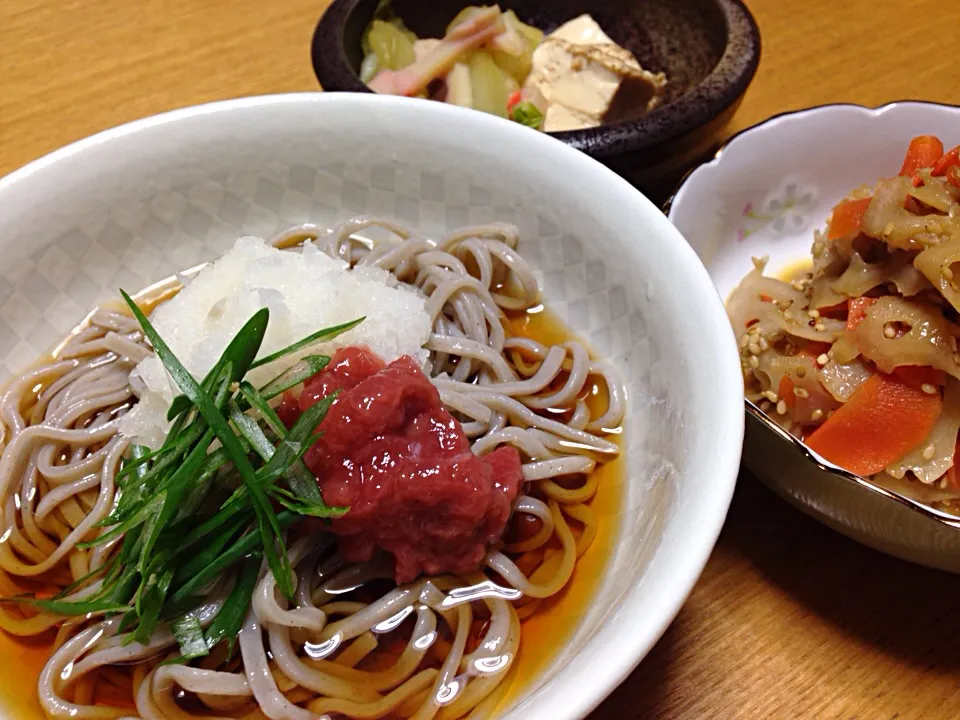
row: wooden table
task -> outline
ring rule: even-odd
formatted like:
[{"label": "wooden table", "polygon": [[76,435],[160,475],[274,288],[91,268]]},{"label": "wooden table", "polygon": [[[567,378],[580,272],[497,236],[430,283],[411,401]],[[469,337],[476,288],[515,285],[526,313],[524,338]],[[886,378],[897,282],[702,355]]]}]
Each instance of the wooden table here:
[{"label": "wooden table", "polygon": [[[837,718],[869,720],[960,717],[960,654],[953,646],[960,634],[960,579],[893,560],[855,544],[804,517],[744,475],[717,548],[688,603],[650,656],[595,714],[599,718]],[[0,175],[67,143],[128,120],[186,105],[245,95],[316,89],[307,47],[323,0],[0,0]],[[842,100],[873,105],[904,98],[958,102],[956,42],[960,25],[960,1],[926,0],[903,2],[867,0],[749,0],[761,28],[764,47],[760,71],[729,131],[736,131],[781,111]]]}]

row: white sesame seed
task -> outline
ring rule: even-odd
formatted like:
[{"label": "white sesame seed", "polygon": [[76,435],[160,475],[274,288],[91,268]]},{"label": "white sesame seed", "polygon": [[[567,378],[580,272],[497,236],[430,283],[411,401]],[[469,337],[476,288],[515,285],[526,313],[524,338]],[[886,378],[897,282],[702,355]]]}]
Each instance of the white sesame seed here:
[{"label": "white sesame seed", "polygon": [[816,319],[820,317],[820,314],[818,310],[814,309],[811,309],[807,311],[810,318]]},{"label": "white sesame seed", "polygon": [[826,353],[821,353],[817,358],[817,363],[822,366],[826,365],[830,359]]},{"label": "white sesame seed", "polygon": [[815,409],[811,415],[811,419],[816,422],[823,418],[823,411],[820,409]]},{"label": "white sesame seed", "polygon": [[751,355],[758,355],[762,352],[758,344],[754,342],[750,342],[747,347],[748,350]]},{"label": "white sesame seed", "polygon": [[764,351],[768,350],[770,346],[768,342],[765,338],[761,336],[758,344],[761,351]]},{"label": "white sesame seed", "polygon": [[759,366],[759,361],[758,359],[755,355],[751,355],[749,361],[750,366],[754,369],[758,368]]},{"label": "white sesame seed", "polygon": [[923,459],[927,460],[931,460],[934,456],[935,452],[935,445],[931,444],[924,448],[922,455]]},{"label": "white sesame seed", "polygon": [[793,392],[796,397],[804,399],[809,397],[809,393],[806,389],[799,387],[795,387]]},{"label": "white sesame seed", "polygon": [[884,337],[889,338],[887,339],[892,339],[896,337],[896,333],[895,329],[890,325],[885,326],[883,331]]},{"label": "white sesame seed", "polygon": [[922,391],[927,394],[935,394],[938,392],[938,388],[934,385],[929,383],[924,383],[920,386]]},{"label": "white sesame seed", "polygon": [[749,334],[745,333],[740,337],[739,345],[741,349],[746,349],[749,342]]},{"label": "white sesame seed", "polygon": [[787,411],[787,407],[784,400],[780,400],[777,404],[776,409],[778,414],[785,415]]},{"label": "white sesame seed", "polygon": [[767,390],[762,393],[763,397],[767,398],[770,402],[774,403],[778,402],[779,398],[775,392],[771,390]]},{"label": "white sesame seed", "polygon": [[772,406],[770,401],[765,399],[761,402],[759,408],[764,412],[768,412],[771,407]]},{"label": "white sesame seed", "polygon": [[818,332],[823,332],[826,330],[826,326],[822,323],[817,322],[819,323],[815,324],[814,329]]}]

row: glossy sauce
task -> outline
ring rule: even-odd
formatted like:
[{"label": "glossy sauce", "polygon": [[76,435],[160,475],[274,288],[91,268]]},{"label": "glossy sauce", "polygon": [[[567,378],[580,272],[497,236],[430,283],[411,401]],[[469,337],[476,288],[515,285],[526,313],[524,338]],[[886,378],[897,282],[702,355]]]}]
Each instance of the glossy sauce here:
[{"label": "glossy sauce", "polygon": [[[620,526],[619,510],[625,464],[622,457],[597,466],[593,475],[599,480],[597,492],[589,504],[599,519],[597,534],[589,548],[577,562],[571,579],[560,593],[543,601],[532,616],[523,620],[519,653],[504,681],[495,692],[499,699],[495,715],[503,713],[536,685],[577,629],[601,582]],[[55,632],[51,630],[45,635],[33,638],[16,638],[0,630],[0,657],[5,658],[0,691],[0,708],[18,720],[44,720],[44,715],[37,700],[37,679],[50,653]],[[545,345],[559,344],[571,339],[571,333],[557,317],[539,307],[533,312],[511,318],[511,328],[514,334],[527,336]],[[99,679],[96,696],[105,705],[133,707],[132,699],[112,684]],[[586,400],[594,415],[598,415],[607,404],[607,389],[601,384],[589,388]],[[580,530],[573,522],[574,533]]]},{"label": "glossy sauce", "polygon": [[39,637],[19,639],[5,633],[0,634],[0,654],[4,659],[3,679],[0,685],[0,706],[9,713],[10,717],[25,720],[42,720],[44,716],[39,704],[36,690],[38,677],[50,653],[50,645],[54,635],[52,631]]},{"label": "glossy sauce", "polygon": [[[541,677],[570,640],[595,596],[606,569],[620,526],[620,503],[626,466],[622,453],[618,458],[597,466],[592,475],[598,479],[598,490],[589,504],[599,519],[597,534],[590,546],[576,564],[571,579],[560,593],[544,601],[533,615],[522,622],[519,654],[500,690],[502,698],[497,708],[497,714],[505,712],[538,684]],[[558,344],[570,340],[572,334],[562,321],[547,309],[517,317],[512,323],[513,334],[526,336],[546,345]],[[601,384],[592,387],[587,399],[593,415],[599,414],[609,401],[606,387]],[[607,439],[616,440],[617,436],[611,435]]]},{"label": "glossy sauce", "polygon": [[811,272],[813,268],[813,260],[810,256],[791,262],[773,275],[777,279],[786,282],[790,282],[802,275]]}]

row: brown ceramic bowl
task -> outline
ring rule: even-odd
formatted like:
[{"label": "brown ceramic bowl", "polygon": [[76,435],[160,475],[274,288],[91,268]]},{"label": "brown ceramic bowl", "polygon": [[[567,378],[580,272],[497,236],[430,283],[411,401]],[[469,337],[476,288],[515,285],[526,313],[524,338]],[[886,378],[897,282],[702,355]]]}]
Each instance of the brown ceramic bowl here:
[{"label": "brown ceramic bowl", "polygon": [[[617,43],[632,51],[646,69],[665,72],[669,81],[665,101],[660,107],[638,119],[585,130],[551,133],[557,138],[611,167],[656,200],[663,199],[682,174],[712,149],[718,135],[734,113],[756,71],[760,54],[758,26],[741,0],[499,0],[502,9],[513,9],[521,20],[548,32],[581,13],[590,13]],[[357,76],[362,58],[361,37],[376,8],[377,0],[334,0],[317,25],[312,44],[312,63],[321,86],[328,91],[370,92]],[[448,22],[466,5],[483,3],[472,0],[393,0],[396,12],[420,37],[441,37]]]}]

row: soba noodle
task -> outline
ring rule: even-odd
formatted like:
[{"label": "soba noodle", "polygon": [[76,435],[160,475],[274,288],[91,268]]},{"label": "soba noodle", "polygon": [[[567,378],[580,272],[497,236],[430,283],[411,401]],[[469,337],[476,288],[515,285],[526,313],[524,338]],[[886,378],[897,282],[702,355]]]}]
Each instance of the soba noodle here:
[{"label": "soba noodle", "polygon": [[[131,710],[94,703],[95,683],[128,684],[140,718],[194,718],[208,715],[299,720],[320,716],[442,718],[489,717],[520,642],[520,622],[569,581],[576,561],[596,535],[597,519],[589,504],[598,485],[592,469],[616,455],[619,446],[603,436],[618,427],[625,413],[625,392],[612,366],[592,359],[587,349],[574,340],[550,347],[511,333],[504,313],[525,311],[540,303],[540,289],[531,268],[517,251],[517,229],[497,224],[462,229],[435,243],[386,221],[356,220],[326,234],[309,225],[293,228],[271,241],[279,248],[310,241],[351,265],[376,265],[424,292],[432,323],[429,373],[445,405],[460,420],[476,454],[483,455],[506,443],[520,452],[525,483],[513,513],[538,519],[534,534],[490,551],[485,560],[487,573],[424,578],[391,590],[392,565],[382,559],[350,566],[336,554],[332,536],[291,534],[288,556],[297,576],[295,606],[277,591],[275,579],[265,563],[239,638],[239,658],[216,653],[187,665],[159,663],[178,654],[172,631],[164,624],[142,645],[120,631],[120,617],[69,618],[20,605],[0,608],[0,627],[17,636],[33,636],[58,627],[54,651],[41,674],[38,689],[42,708],[50,718],[111,718],[131,716]],[[16,379],[2,395],[3,453],[0,462],[0,591],[11,597],[32,579],[61,589],[75,582],[67,601],[94,595],[103,580],[84,578],[108,562],[117,542],[81,549],[76,545],[104,531],[94,526],[110,513],[116,496],[115,477],[129,441],[117,431],[118,418],[138,400],[128,378],[132,368],[151,352],[136,321],[128,315],[100,308],[56,350],[52,358]],[[207,589],[195,616],[206,627],[231,590],[235,578],[226,575]],[[594,383],[605,386],[609,404],[596,416],[583,398]],[[400,626],[413,627],[398,653],[384,649]],[[469,635],[482,620],[480,641]],[[376,597],[354,591],[369,587]]]}]

